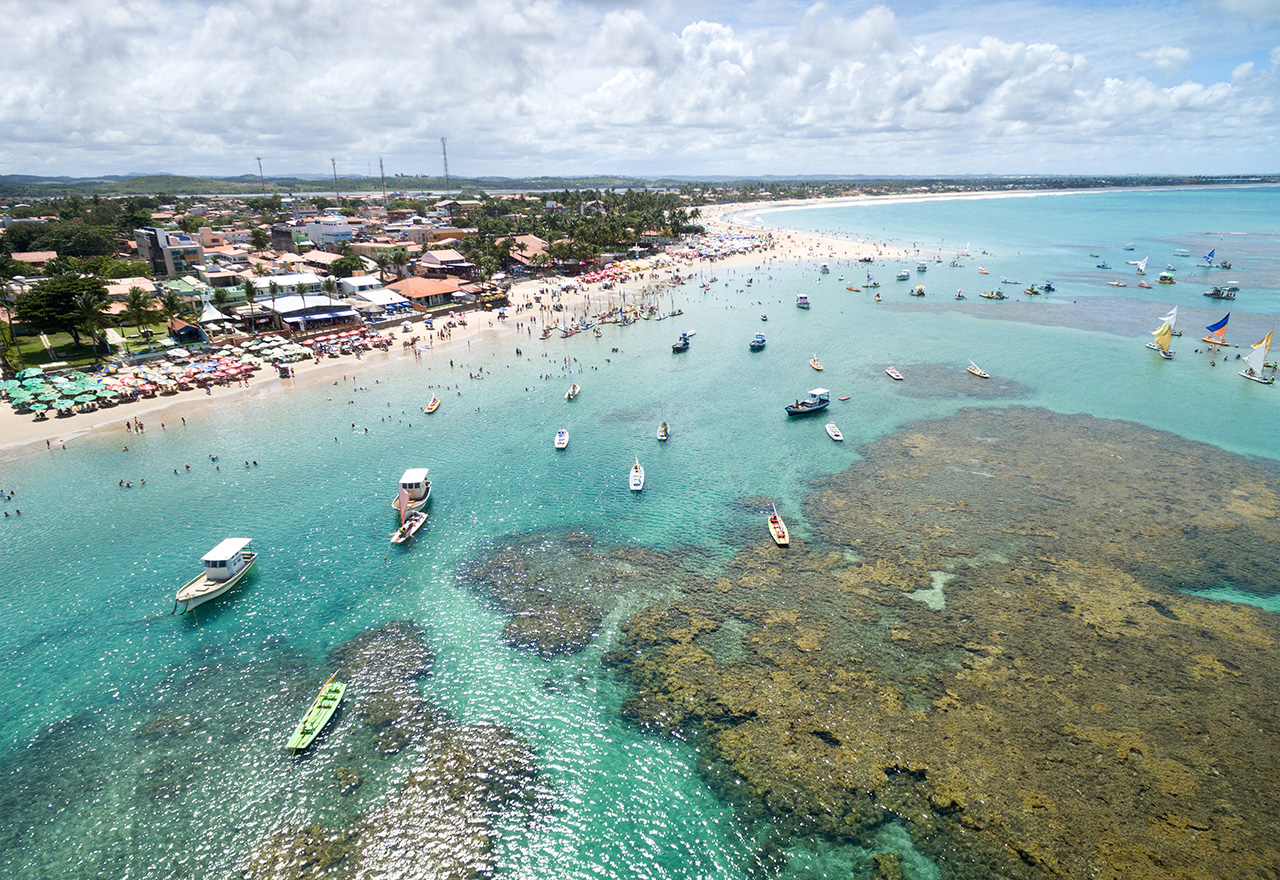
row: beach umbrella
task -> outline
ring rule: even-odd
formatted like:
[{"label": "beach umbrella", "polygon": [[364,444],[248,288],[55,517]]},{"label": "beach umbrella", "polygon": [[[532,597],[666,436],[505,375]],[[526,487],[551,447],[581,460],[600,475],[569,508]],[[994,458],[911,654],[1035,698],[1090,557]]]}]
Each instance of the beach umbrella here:
[{"label": "beach umbrella", "polygon": [[23,384],[18,380],[13,379],[7,380],[0,381],[0,388],[7,390],[20,387]]},{"label": "beach umbrella", "polygon": [[41,378],[29,378],[22,380],[22,386],[29,388],[41,387],[46,386],[47,383]]},{"label": "beach umbrella", "polygon": [[39,367],[31,367],[23,370],[16,374],[18,379],[29,379],[43,375],[43,369]]},{"label": "beach umbrella", "polygon": [[49,408],[48,404],[42,403],[34,403],[26,407],[32,411],[38,412],[47,410]]},{"label": "beach umbrella", "polygon": [[89,403],[96,402],[96,396],[92,394],[82,394],[74,398],[75,403]]},{"label": "beach umbrella", "polygon": [[56,401],[61,397],[61,393],[54,391],[46,391],[39,394],[37,399],[44,401]]},{"label": "beach umbrella", "polygon": [[94,396],[99,399],[108,399],[116,397],[118,392],[104,389],[97,392]]}]

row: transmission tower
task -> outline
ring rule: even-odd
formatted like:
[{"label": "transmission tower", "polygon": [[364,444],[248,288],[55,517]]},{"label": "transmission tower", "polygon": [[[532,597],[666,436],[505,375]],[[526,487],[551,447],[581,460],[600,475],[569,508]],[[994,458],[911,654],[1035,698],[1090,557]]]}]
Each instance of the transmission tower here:
[{"label": "transmission tower", "polygon": [[265,180],[263,174],[262,165],[262,161],[261,157],[256,157],[259,166],[260,176],[260,181],[262,188],[264,198],[266,197]]},{"label": "transmission tower", "polygon": [[450,197],[451,191],[447,159],[447,138],[442,137],[441,140],[445,181],[446,187],[446,198]]},{"label": "transmission tower", "polygon": [[333,172],[335,188],[335,198],[339,207],[341,207],[338,180],[336,172],[336,159],[331,158],[331,164],[333,168]]},{"label": "transmission tower", "polygon": [[387,200],[385,176],[385,171],[382,157],[380,157],[379,161],[382,190],[384,204],[385,206]]}]

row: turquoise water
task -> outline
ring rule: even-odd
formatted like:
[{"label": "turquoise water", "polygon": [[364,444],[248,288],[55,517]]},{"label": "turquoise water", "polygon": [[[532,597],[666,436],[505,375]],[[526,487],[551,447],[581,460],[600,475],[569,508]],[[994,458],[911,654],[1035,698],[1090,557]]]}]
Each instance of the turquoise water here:
[{"label": "turquoise water", "polygon": [[[0,648],[8,660],[0,688],[0,768],[10,797],[0,831],[0,874],[17,877],[231,877],[248,849],[270,832],[314,821],[338,823],[377,806],[410,759],[350,758],[352,722],[339,721],[312,761],[294,766],[279,745],[329,670],[326,653],[369,628],[408,618],[422,626],[435,660],[422,692],[457,724],[497,721],[531,744],[546,796],[536,821],[510,820],[495,847],[501,877],[748,877],[759,844],[699,780],[694,748],[640,733],[619,718],[625,690],[599,663],[627,612],[658,597],[636,594],[611,611],[597,640],[584,653],[547,660],[503,642],[504,618],[458,581],[459,570],[508,537],[585,531],[601,544],[678,552],[685,567],[711,575],[741,547],[762,537],[755,497],[773,497],[794,531],[807,535],[799,504],[810,482],[856,461],[858,447],[914,419],[944,417],[966,406],[1030,405],[1139,422],[1244,454],[1280,459],[1279,395],[1194,352],[1199,328],[1231,308],[1228,339],[1247,346],[1273,327],[1280,304],[1280,188],[943,201],[787,212],[774,221],[950,253],[971,241],[965,269],[933,264],[921,281],[943,295],[913,301],[891,278],[903,261],[877,263],[884,303],[844,289],[862,278],[862,266],[767,263],[718,273],[709,293],[690,283],[675,294],[684,316],[561,339],[504,342],[415,361],[380,354],[354,365],[358,381],[268,393],[142,436],[105,434],[2,464],[0,483],[18,492],[0,529]],[[237,592],[184,617],[170,617],[173,595],[213,544],[231,534],[252,536],[261,561]],[[1173,288],[1110,288],[1096,278],[1088,250],[1116,265],[1149,254],[1155,268],[1184,246],[1198,256],[1214,245],[1233,270],[1201,270],[1184,258]],[[407,550],[388,547],[395,479],[408,466],[430,466],[434,489],[430,521]],[[981,289],[978,265],[1026,284],[1052,278],[1060,292],[1039,300],[951,301],[952,288]],[[789,874],[802,877],[865,870],[866,854],[816,845],[789,850]],[[820,418],[787,420],[781,407],[818,385],[852,398],[829,410],[847,440],[832,444]],[[1180,305],[1179,357],[1164,363],[1143,345],[1170,304]],[[923,390],[912,374],[961,378],[970,358],[994,376],[981,398],[948,381]],[[357,762],[366,782],[348,799],[324,784],[338,752]],[[1243,287],[1240,301],[1220,309],[1203,302],[1201,281],[1228,276]],[[882,847],[902,852],[911,877],[932,877],[935,870],[890,828]],[[156,719],[183,719],[199,736],[159,741],[144,729]],[[626,472],[637,455],[647,470],[643,494],[627,492]],[[442,383],[452,386],[432,417],[418,409]],[[697,331],[689,352],[673,356],[669,347],[681,330]],[[562,423],[571,431],[570,448],[557,454],[551,440]],[[653,436],[664,416],[674,432],[663,446]],[[908,378],[893,384],[881,372],[892,361]],[[746,350],[754,332],[768,336],[764,352]],[[575,402],[562,400],[571,380],[584,388]],[[795,293],[808,293],[813,309],[795,309]],[[827,368],[818,375],[807,364],[815,353]]]}]

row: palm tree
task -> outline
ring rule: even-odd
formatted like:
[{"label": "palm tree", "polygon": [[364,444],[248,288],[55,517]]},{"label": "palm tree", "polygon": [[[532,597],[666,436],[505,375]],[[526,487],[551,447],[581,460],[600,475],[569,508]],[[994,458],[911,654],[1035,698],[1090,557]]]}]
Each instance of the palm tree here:
[{"label": "palm tree", "polygon": [[404,268],[409,264],[410,260],[408,252],[405,248],[395,248],[390,255],[390,263],[396,269],[398,278],[404,278]]},{"label": "palm tree", "polygon": [[165,289],[159,296],[160,313],[166,323],[188,311],[188,304],[184,297],[175,290]]},{"label": "palm tree", "polygon": [[321,286],[322,292],[331,297],[335,297],[338,292],[338,283],[332,276],[328,276],[323,279]]},{"label": "palm tree", "polygon": [[260,226],[255,226],[250,232],[249,239],[251,248],[255,251],[260,253],[268,248],[271,242],[271,237],[269,232],[264,228]]},{"label": "palm tree", "polygon": [[95,355],[97,352],[97,343],[99,334],[110,325],[110,320],[104,310],[111,302],[102,288],[85,289],[75,295],[72,302],[73,335],[77,344],[79,344],[78,330],[82,330],[92,338]]},{"label": "palm tree", "polygon": [[133,324],[138,328],[140,335],[145,329],[145,325],[154,319],[156,312],[152,305],[154,295],[140,287],[132,286],[125,297],[122,316],[125,321]]},{"label": "palm tree", "polygon": [[256,297],[256,287],[251,280],[246,279],[243,286],[246,302],[249,305],[251,326],[254,326],[255,311],[254,309]]},{"label": "palm tree", "polygon": [[372,257],[377,266],[379,273],[379,280],[385,282],[385,273],[387,268],[391,265],[392,259],[390,255],[384,251],[379,251]]}]

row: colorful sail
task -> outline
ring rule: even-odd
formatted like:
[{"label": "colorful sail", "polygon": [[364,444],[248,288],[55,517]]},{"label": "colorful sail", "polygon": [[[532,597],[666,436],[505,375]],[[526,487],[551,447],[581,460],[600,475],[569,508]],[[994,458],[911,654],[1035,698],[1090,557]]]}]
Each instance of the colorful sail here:
[{"label": "colorful sail", "polygon": [[1270,330],[1263,339],[1257,343],[1256,343],[1251,346],[1254,350],[1262,346],[1264,357],[1269,352],[1269,348],[1271,343],[1272,333]]},{"label": "colorful sail", "polygon": [[1229,319],[1231,313],[1227,313],[1220,321],[1206,327],[1208,333],[1217,339],[1210,339],[1206,336],[1203,340],[1221,344],[1224,339],[1224,331]]},{"label": "colorful sail", "polygon": [[1211,266],[1216,252],[1216,248],[1211,250],[1208,254],[1203,257],[1206,262],[1206,264]]},{"label": "colorful sail", "polygon": [[1153,332],[1153,336],[1155,337],[1155,341],[1164,352],[1168,352],[1172,333],[1172,326],[1166,321],[1160,328]]},{"label": "colorful sail", "polygon": [[396,509],[400,512],[401,526],[404,526],[407,511],[409,506],[409,495],[407,490],[401,485],[396,500]]}]

